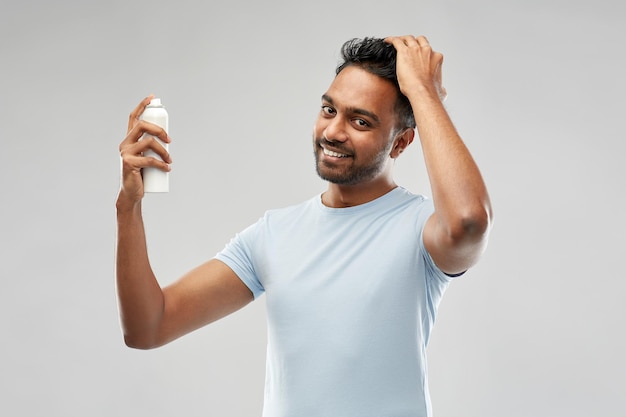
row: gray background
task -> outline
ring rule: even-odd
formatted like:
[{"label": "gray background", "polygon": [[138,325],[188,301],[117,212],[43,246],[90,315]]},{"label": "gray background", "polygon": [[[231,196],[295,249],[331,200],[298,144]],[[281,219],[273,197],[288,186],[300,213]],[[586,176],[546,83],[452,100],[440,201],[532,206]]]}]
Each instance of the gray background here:
[{"label": "gray background", "polygon": [[[129,111],[149,92],[158,95],[169,110],[174,164],[169,195],[148,195],[144,204],[150,256],[163,285],[215,254],[235,233],[261,216],[264,210],[301,201],[325,189],[314,173],[310,138],[321,95],[331,81],[340,45],[351,37],[423,34],[445,55],[444,76],[449,111],[480,166],[492,195],[496,219],[489,248],[479,265],[452,285],[443,301],[429,350],[430,387],[437,417],[623,416],[626,348],[624,294],[624,169],[625,23],[623,5],[616,1],[329,1],[301,2],[272,0],[207,4],[192,1],[2,2],[0,16],[1,259],[0,324],[0,414],[15,416],[260,416],[264,375],[265,335],[264,298],[222,321],[155,351],[135,351],[124,347],[117,317],[114,283],[115,200],[119,178],[118,143],[124,138]],[[430,194],[418,142],[397,162],[396,181],[415,192]]]}]

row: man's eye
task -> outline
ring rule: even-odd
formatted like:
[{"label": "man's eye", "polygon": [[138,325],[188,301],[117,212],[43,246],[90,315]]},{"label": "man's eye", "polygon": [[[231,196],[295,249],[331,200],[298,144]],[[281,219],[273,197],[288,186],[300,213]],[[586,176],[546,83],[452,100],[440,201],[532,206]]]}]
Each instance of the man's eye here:
[{"label": "man's eye", "polygon": [[321,108],[323,113],[327,114],[328,115],[332,115],[336,112],[335,111],[332,107],[325,105],[324,104]]},{"label": "man's eye", "polygon": [[369,125],[370,124],[366,121],[362,119],[355,119],[355,123],[360,127],[368,127]]}]

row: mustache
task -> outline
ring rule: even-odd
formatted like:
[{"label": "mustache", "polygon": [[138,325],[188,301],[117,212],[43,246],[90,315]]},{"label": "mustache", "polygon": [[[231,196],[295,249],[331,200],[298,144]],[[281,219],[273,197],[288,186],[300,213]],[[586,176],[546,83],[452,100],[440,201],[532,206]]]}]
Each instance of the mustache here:
[{"label": "mustache", "polygon": [[335,152],[350,155],[354,154],[353,150],[349,148],[344,146],[341,142],[334,142],[329,140],[322,136],[316,139],[317,144]]}]

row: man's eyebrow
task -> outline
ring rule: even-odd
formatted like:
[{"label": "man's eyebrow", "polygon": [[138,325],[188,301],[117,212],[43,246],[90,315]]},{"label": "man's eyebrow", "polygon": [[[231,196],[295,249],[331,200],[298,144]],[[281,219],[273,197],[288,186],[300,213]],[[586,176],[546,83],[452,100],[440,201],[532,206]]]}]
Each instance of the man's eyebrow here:
[{"label": "man's eyebrow", "polygon": [[[351,107],[350,107],[346,109],[349,113],[358,114],[369,117],[370,118],[376,123],[374,124],[380,124],[380,120],[378,116],[374,113],[370,111],[363,109]],[[332,105],[334,105],[334,103],[331,97],[326,94],[322,94],[322,100],[327,102]]]}]

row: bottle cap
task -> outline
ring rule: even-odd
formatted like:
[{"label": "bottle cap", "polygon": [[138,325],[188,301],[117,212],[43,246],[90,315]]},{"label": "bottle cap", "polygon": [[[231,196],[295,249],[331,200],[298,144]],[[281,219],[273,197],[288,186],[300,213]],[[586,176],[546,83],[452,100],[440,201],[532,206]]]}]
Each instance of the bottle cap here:
[{"label": "bottle cap", "polygon": [[161,99],[159,98],[155,98],[151,100],[148,106],[155,107],[160,107],[162,106]]}]

